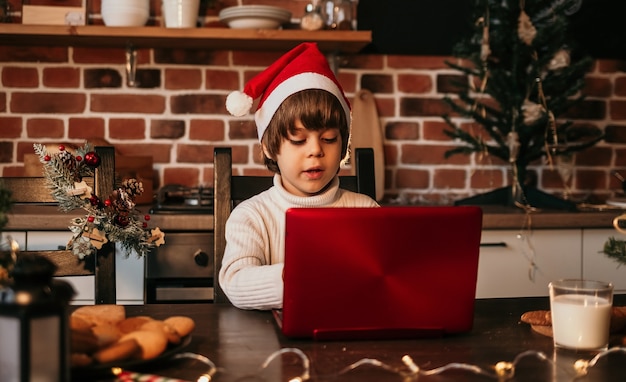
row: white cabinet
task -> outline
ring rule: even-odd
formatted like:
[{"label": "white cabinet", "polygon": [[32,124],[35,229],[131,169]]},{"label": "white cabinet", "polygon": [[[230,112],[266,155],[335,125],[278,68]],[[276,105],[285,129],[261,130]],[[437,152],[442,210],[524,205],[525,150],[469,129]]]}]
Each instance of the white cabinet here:
[{"label": "white cabinet", "polygon": [[614,284],[615,292],[622,293],[626,293],[626,265],[622,265],[614,260],[601,253],[605,243],[609,237],[614,237],[619,240],[626,240],[626,236],[613,229],[583,229],[582,251],[583,269],[583,277],[587,279],[592,279],[612,282]]},{"label": "white cabinet", "polygon": [[[525,239],[518,236],[519,231],[509,230],[484,230],[482,234],[476,296],[478,298],[520,297],[527,296],[548,296],[548,283],[552,280],[560,278],[580,278],[582,274],[581,255],[581,230],[537,230],[529,233]],[[534,262],[535,266],[530,265]]]},{"label": "white cabinet", "polygon": [[[116,291],[118,304],[143,304],[144,300],[144,259],[132,254],[127,258],[119,246],[116,249]],[[71,232],[69,231],[29,231],[25,237],[26,249],[35,250],[46,250],[64,248],[71,237]],[[94,276],[79,276],[77,277],[64,277],[63,280],[70,282],[78,293],[74,300],[75,304],[94,304]]]}]

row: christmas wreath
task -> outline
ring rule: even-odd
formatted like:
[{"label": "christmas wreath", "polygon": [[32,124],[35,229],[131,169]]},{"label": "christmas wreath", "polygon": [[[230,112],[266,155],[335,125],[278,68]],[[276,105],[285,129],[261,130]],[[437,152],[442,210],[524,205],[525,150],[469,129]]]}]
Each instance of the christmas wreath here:
[{"label": "christmas wreath", "polygon": [[72,219],[69,228],[73,235],[66,247],[82,260],[86,256],[93,254],[107,242],[119,243],[124,250],[126,258],[134,251],[138,257],[144,256],[153,248],[165,243],[164,234],[158,227],[151,229],[147,226],[151,215],[143,215],[135,207],[135,198],[143,192],[143,184],[135,179],[125,179],[106,196],[96,195],[91,187],[83,179],[94,175],[94,171],[100,164],[100,158],[89,142],[72,153],[63,146],[58,146],[58,152],[51,153],[42,144],[34,144],[34,150],[43,165],[43,173],[53,198],[58,202],[60,211],[67,212],[81,208],[86,211],[86,216]]}]

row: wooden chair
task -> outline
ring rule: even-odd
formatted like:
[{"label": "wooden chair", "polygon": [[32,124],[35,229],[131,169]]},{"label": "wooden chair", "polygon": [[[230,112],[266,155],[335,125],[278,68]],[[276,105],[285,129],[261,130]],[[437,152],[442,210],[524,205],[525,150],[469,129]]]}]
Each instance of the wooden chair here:
[{"label": "wooden chair", "polygon": [[[218,278],[226,245],[225,234],[226,222],[230,215],[232,208],[239,202],[249,198],[273,186],[273,176],[232,176],[232,153],[231,148],[223,147],[214,148],[214,259],[214,303],[225,303],[229,302],[219,285]],[[374,153],[372,148],[357,148],[353,154],[353,164],[356,168],[356,176],[340,176],[340,187],[348,190],[365,194],[375,199],[376,190],[374,174]]]},{"label": "wooden chair", "polygon": [[[48,258],[58,267],[55,276],[95,276],[95,304],[116,304],[115,249],[115,243],[107,243],[93,256],[88,256],[81,262],[71,250],[28,251],[19,252],[37,254]],[[13,203],[53,204],[57,202],[52,198],[44,177],[3,177],[2,180],[5,187],[11,191],[12,195],[11,199]],[[115,151],[113,147],[107,146],[95,147],[95,151],[100,157],[101,163],[95,170],[94,179],[84,179],[94,190],[96,194],[100,196],[109,195],[115,185]]]}]

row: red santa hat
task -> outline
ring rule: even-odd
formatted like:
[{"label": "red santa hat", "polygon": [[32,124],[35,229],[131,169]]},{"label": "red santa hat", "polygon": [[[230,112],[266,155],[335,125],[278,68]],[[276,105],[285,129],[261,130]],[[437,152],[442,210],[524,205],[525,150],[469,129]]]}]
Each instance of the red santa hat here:
[{"label": "red santa hat", "polygon": [[351,120],[350,104],[332,71],[325,56],[319,50],[316,43],[302,43],[285,54],[266,69],[248,82],[242,91],[235,91],[229,94],[226,100],[226,108],[233,116],[243,116],[250,113],[254,100],[260,97],[255,117],[259,141],[260,140],[274,114],[285,99],[296,92],[307,89],[320,89],[328,91],[338,99],[343,107],[349,125]]}]

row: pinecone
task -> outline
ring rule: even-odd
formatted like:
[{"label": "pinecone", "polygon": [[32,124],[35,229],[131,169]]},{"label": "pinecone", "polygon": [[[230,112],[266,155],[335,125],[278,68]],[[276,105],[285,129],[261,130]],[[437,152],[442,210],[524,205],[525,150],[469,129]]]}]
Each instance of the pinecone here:
[{"label": "pinecone", "polygon": [[76,160],[74,156],[69,152],[64,150],[59,152],[58,155],[59,160],[63,163],[63,165],[71,171],[74,171],[76,167]]},{"label": "pinecone", "polygon": [[128,179],[126,179],[122,182],[122,186],[123,190],[127,192],[130,196],[132,198],[133,198],[138,195],[141,195],[144,191],[142,183],[136,179],[132,178]]},{"label": "pinecone", "polygon": [[121,212],[125,212],[130,211],[136,206],[132,199],[130,195],[122,188],[121,188],[114,192],[111,198],[112,206],[116,211]]}]

